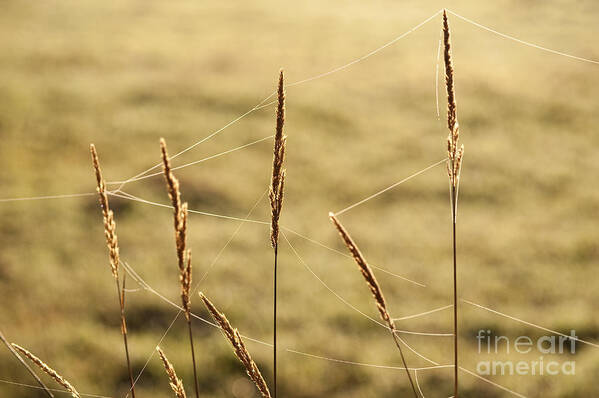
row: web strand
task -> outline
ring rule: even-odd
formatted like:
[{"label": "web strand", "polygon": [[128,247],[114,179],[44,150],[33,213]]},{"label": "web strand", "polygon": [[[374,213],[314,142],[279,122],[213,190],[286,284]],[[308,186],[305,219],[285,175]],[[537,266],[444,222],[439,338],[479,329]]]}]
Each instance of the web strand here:
[{"label": "web strand", "polygon": [[418,378],[418,369],[414,369],[414,372],[416,384],[418,390],[422,397],[423,398],[425,398],[424,394],[420,386]]},{"label": "web strand", "polygon": [[557,331],[549,329],[544,327],[504,313],[500,312],[484,306],[465,299],[461,299],[461,301],[468,304],[495,314],[515,321],[541,330],[573,340],[599,349],[599,344],[594,343],[561,333]]},{"label": "web strand", "polygon": [[[299,254],[293,245],[289,241],[284,232],[281,234],[296,256],[298,260],[320,283],[332,294],[347,306],[371,321],[388,330],[391,331],[389,327],[369,316],[350,303],[331,288],[321,279],[303,259]],[[428,358],[414,349],[404,340],[399,336],[399,333],[405,333],[405,331],[396,330],[396,335],[399,341],[403,343],[408,349],[421,358],[434,365],[439,365],[438,363]],[[420,333],[413,332],[409,334],[422,334]],[[432,334],[425,334],[430,336]]]},{"label": "web strand", "polygon": [[[235,148],[231,149],[194,161],[176,167],[172,167],[171,170],[177,170],[198,164],[241,150],[265,141],[272,138],[274,136],[272,135],[256,140],[247,144],[242,145]],[[144,175],[136,178],[131,178],[125,181],[106,182],[106,184],[116,185],[117,184],[121,184],[118,190],[119,190],[123,187],[125,183],[129,183],[138,181],[157,176],[163,175],[163,171]]]},{"label": "web strand", "polygon": [[[43,390],[43,388],[39,386],[22,383],[6,380],[0,379],[0,383],[4,383],[6,384],[13,385],[21,387],[25,387],[33,389]],[[84,393],[79,393],[80,396],[95,398],[112,398],[114,397],[103,395]],[[49,391],[64,394],[72,395],[72,393],[66,390],[56,389],[52,388],[48,388]]]},{"label": "web strand", "polygon": [[[206,216],[224,219],[235,221],[240,221],[258,224],[265,225],[270,225],[270,223],[266,221],[254,220],[218,214],[189,209],[188,211],[189,213],[198,214]],[[172,206],[170,205],[154,202],[140,198],[122,191],[119,193],[108,193],[112,196],[135,201],[142,203],[159,207],[167,208],[172,209]]]},{"label": "web strand", "polygon": [[[337,73],[369,58],[414,32],[440,14],[443,10],[439,10],[425,20],[404,33],[383,45],[365,55],[327,72],[321,73],[308,78],[285,85],[288,88],[307,83]],[[190,146],[171,156],[171,160],[189,151],[217,135],[227,128],[249,115],[255,111],[271,105],[276,102],[273,101],[265,105],[264,103],[274,96],[277,92],[273,92],[249,110],[217,130],[200,140]],[[162,163],[158,163],[153,166],[122,182],[118,189],[122,188],[128,183],[136,179],[145,175],[155,169],[160,167]]]},{"label": "web strand", "polygon": [[[261,107],[266,101],[272,97],[276,93],[272,92],[269,96],[266,97],[256,105],[246,112],[210,134],[202,139],[198,141],[170,157],[171,161],[172,160],[189,151],[212,138],[258,109],[261,109]],[[118,188],[119,189],[123,188],[126,184],[135,179],[141,177],[155,169],[161,167],[162,163],[160,162],[149,168],[126,180],[122,182]]]},{"label": "web strand", "polygon": [[65,194],[59,195],[50,195],[42,196],[28,197],[8,198],[0,199],[0,203],[12,202],[25,201],[48,200],[53,199],[59,199],[76,198],[96,195],[96,193],[90,192],[88,193]]},{"label": "web strand", "polygon": [[333,214],[336,216],[338,216],[366,202],[375,198],[380,195],[385,193],[390,190],[416,177],[437,166],[448,161],[445,157],[444,159],[432,164],[417,172],[373,194],[366,198],[343,209]]},{"label": "web strand", "polygon": [[412,315],[402,317],[398,318],[393,318],[394,321],[401,321],[420,317],[424,316],[441,311],[454,307],[453,306],[452,304],[445,306],[428,311]]},{"label": "web strand", "polygon": [[527,46],[557,55],[593,64],[599,64],[599,61],[594,60],[581,57],[555,50],[532,43],[528,42],[506,34],[502,33],[491,28],[483,25],[447,9],[447,12],[477,27],[497,35],[503,38],[511,40],[521,44]]},{"label": "web strand", "polygon": [[498,388],[514,395],[521,398],[527,398],[527,397],[519,393],[492,381],[473,372],[469,370],[462,367],[459,367],[460,370],[474,377]]},{"label": "web strand", "polygon": [[412,33],[419,29],[438,15],[443,11],[441,9],[423,21],[406,32],[397,37],[367,54],[341,66],[335,68],[327,72],[322,73],[290,84],[285,87],[290,87],[302,84],[316,80],[330,75],[339,72],[367,59],[388,47]]},{"label": "web strand", "polygon": [[[308,357],[318,359],[334,362],[351,365],[376,368],[380,369],[401,370],[406,370],[406,368],[402,367],[386,365],[381,365],[358,362],[339,359],[317,355],[296,350],[288,348],[285,351]],[[429,370],[449,368],[453,368],[453,365],[436,365],[434,366],[423,367],[415,368],[408,368],[408,370]]]},{"label": "web strand", "polygon": [[[285,226],[281,226],[281,229],[293,234],[315,245],[323,248],[348,258],[352,258],[350,255],[334,248],[328,246],[318,241],[300,233]],[[426,287],[426,285],[424,284],[394,273],[384,268],[377,266],[373,265],[369,263],[371,267],[396,278],[401,279],[408,282],[420,287]]]}]

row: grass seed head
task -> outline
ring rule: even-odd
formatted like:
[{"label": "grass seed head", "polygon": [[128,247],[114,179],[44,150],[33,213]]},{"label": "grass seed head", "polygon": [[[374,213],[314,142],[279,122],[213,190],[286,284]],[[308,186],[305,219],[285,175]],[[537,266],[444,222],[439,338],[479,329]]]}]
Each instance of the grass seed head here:
[{"label": "grass seed head", "polygon": [[245,368],[248,375],[255,385],[263,398],[270,398],[271,396],[267,385],[256,364],[252,359],[250,354],[245,345],[237,329],[234,329],[224,314],[218,311],[218,310],[214,305],[204,294],[200,292],[200,297],[210,314],[221,329],[222,333],[231,345],[235,354]]},{"label": "grass seed head", "polygon": [[394,329],[394,323],[388,312],[385,299],[383,295],[382,290],[371,268],[366,261],[363,255],[347,231],[332,212],[328,214],[333,224],[339,233],[343,241],[359,268],[361,273],[365,280],[374,298],[381,317],[389,327],[390,329]]},{"label": "grass seed head", "polygon": [[449,131],[447,140],[448,152],[448,164],[447,166],[450,183],[454,188],[458,186],[462,158],[464,150],[463,146],[459,144],[459,124],[457,118],[457,107],[455,95],[454,78],[454,73],[452,57],[451,37],[446,10],[443,13],[443,33],[444,53],[445,75],[448,107],[447,105],[447,123]]},{"label": "grass seed head", "polygon": [[157,351],[162,361],[168,377],[171,388],[175,394],[176,398],[186,398],[186,395],[183,384],[181,379],[178,378],[174,368],[160,347],[156,347],[156,351]]},{"label": "grass seed head", "polygon": [[104,231],[109,252],[109,260],[112,274],[117,281],[120,259],[118,240],[118,237],[116,231],[116,224],[114,218],[114,214],[109,205],[108,196],[106,192],[106,185],[101,170],[97,153],[95,146],[91,143],[90,149],[97,182],[97,190],[99,197],[99,201],[103,216]]},{"label": "grass seed head", "polygon": [[280,71],[277,94],[278,94],[278,102],[276,110],[276,129],[274,138],[273,157],[273,162],[271,184],[269,192],[269,198],[271,206],[271,244],[274,248],[278,244],[279,232],[279,220],[282,207],[284,192],[285,169],[283,167],[285,157],[286,141],[286,137],[283,133],[283,129],[285,117],[285,101],[284,78],[283,70]]},{"label": "grass seed head", "polygon": [[29,359],[37,366],[43,371],[47,374],[59,384],[65,388],[70,393],[73,398],[80,398],[80,395],[74,387],[62,376],[40,359],[36,356],[24,348],[18,345],[13,343],[12,346],[18,351]]}]

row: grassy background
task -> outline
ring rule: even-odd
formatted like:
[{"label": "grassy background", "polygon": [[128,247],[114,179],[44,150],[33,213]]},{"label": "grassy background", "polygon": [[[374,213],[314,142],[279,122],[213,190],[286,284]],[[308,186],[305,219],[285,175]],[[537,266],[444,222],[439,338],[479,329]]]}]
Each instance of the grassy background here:
[{"label": "grassy background", "polygon": [[[0,183],[3,198],[88,192],[95,190],[87,145],[95,142],[108,180],[127,178],[159,161],[158,137],[165,137],[174,154],[245,112],[274,89],[278,68],[284,66],[290,83],[318,74],[355,59],[413,27],[443,6],[521,39],[599,60],[593,37],[599,36],[599,4],[593,1],[395,2],[386,0],[329,2],[215,1],[34,2],[6,0],[0,13]],[[452,17],[459,120],[466,149],[459,214],[460,285],[462,297],[563,332],[575,328],[580,338],[599,340],[597,273],[599,194],[597,188],[598,67],[531,49],[493,35]],[[415,33],[350,69],[287,90],[288,180],[282,224],[343,251],[326,216],[445,157],[446,128],[435,112],[435,72],[440,16]],[[0,327],[10,339],[32,349],[85,392],[120,398],[127,389],[117,305],[96,198],[0,203]],[[451,304],[450,220],[445,170],[442,165],[340,217],[372,263],[427,284],[426,289],[378,272],[394,316],[403,316]],[[281,346],[309,353],[359,362],[399,366],[400,361],[386,332],[340,302],[299,262],[286,243],[281,246]],[[246,223],[200,286],[244,334],[263,340],[271,339],[272,262],[267,227]],[[272,143],[267,142],[178,172],[189,208],[243,218],[269,183]],[[160,292],[178,303],[178,286],[171,218],[169,210],[113,198],[123,259]],[[352,366],[281,352],[281,397],[396,397],[409,390],[403,371]],[[195,328],[203,397],[253,397],[255,392],[218,331],[196,321]],[[589,397],[598,395],[599,352],[590,346],[579,346],[576,356],[559,356],[558,361],[576,359],[576,377],[497,377],[493,380],[530,397]],[[367,289],[351,260],[289,234],[290,241],[311,268],[334,290],[366,314],[378,316]],[[134,368],[139,372],[177,311],[150,293],[139,291],[128,294],[128,320]],[[274,109],[267,106],[176,160],[178,166],[273,134]],[[520,335],[541,336],[543,332],[462,304],[461,363],[472,370],[480,359],[474,335],[482,328],[514,338]],[[199,280],[240,222],[195,215],[190,218],[190,245],[194,251],[195,281]],[[192,392],[185,325],[180,319],[161,344]],[[170,394],[160,362],[153,357],[138,383],[139,397],[164,397]],[[405,336],[414,347],[444,365],[452,360],[451,338]],[[450,369],[418,373],[426,397],[447,397],[452,393]],[[447,311],[398,324],[403,329],[450,333],[452,315]],[[126,185],[125,191],[162,203],[168,201],[161,176]],[[509,394],[462,373],[463,397],[503,397]],[[32,381],[5,351],[0,349],[0,379],[28,383]],[[261,344],[247,343],[268,380],[271,373],[271,351]],[[0,383],[1,397],[42,397],[33,390]],[[268,201],[262,199],[251,218],[268,220]],[[410,366],[427,366],[426,362],[409,353]],[[538,359],[538,355],[511,355],[510,359]],[[194,311],[207,315],[195,298]]]}]

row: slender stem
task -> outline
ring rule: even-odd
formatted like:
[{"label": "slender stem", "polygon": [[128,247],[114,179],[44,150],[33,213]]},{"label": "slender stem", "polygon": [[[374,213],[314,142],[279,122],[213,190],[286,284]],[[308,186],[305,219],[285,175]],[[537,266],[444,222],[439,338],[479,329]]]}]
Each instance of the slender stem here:
[{"label": "slender stem", "polygon": [[454,316],[454,397],[458,398],[458,313],[457,290],[457,243],[456,236],[457,190],[456,186],[452,185],[451,191],[452,207],[452,229],[453,251],[453,296],[454,304],[453,308]]},{"label": "slender stem", "polygon": [[403,365],[406,370],[409,380],[415,396],[415,398],[419,398],[412,378],[405,359],[400,343],[398,336],[395,334],[397,333],[394,327],[391,327],[391,333],[393,337],[395,343],[400,353],[400,355]]},{"label": "slender stem", "polygon": [[192,361],[194,377],[194,386],[195,390],[196,398],[199,398],[199,386],[196,367],[195,353],[194,346],[192,328],[191,322],[191,318],[187,315],[187,321],[189,336],[190,345],[191,351]]},{"label": "slender stem", "polygon": [[11,345],[4,336],[0,330],[0,339],[6,346],[13,355],[28,371],[45,392],[49,397],[54,398],[54,396],[33,370],[23,359],[15,349]]},{"label": "slender stem", "polygon": [[276,398],[277,394],[277,283],[278,249],[278,241],[274,247],[274,286],[273,313],[273,391],[274,393],[273,398]]},{"label": "slender stem", "polygon": [[125,292],[126,274],[125,272],[123,278],[123,282],[122,289],[119,285],[118,279],[115,279],[118,297],[119,297],[119,301],[121,313],[120,312],[121,320],[121,330],[123,337],[127,365],[131,388],[130,389],[132,398],[135,398],[135,388],[134,390],[135,383],[133,378],[133,374],[131,365],[128,345],[127,330],[125,314]]}]

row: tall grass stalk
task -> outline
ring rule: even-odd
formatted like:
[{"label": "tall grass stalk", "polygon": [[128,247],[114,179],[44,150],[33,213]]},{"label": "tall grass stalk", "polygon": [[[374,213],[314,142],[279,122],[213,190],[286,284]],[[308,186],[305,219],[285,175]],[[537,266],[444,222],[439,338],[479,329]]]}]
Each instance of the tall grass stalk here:
[{"label": "tall grass stalk", "polygon": [[279,220],[282,207],[284,191],[284,185],[286,172],[283,166],[285,156],[286,138],[283,133],[283,129],[285,116],[285,105],[284,74],[282,69],[279,75],[278,88],[277,92],[278,102],[276,110],[276,129],[274,138],[273,161],[271,184],[269,192],[269,199],[271,206],[271,233],[270,238],[274,253],[273,302],[273,395],[276,398],[277,394],[277,295],[278,285],[277,281],[278,271]]},{"label": "tall grass stalk", "polygon": [[461,166],[464,149],[463,145],[459,145],[459,124],[457,118],[457,109],[455,97],[454,80],[450,34],[447,15],[444,9],[443,16],[444,59],[445,67],[445,75],[448,105],[447,109],[449,134],[447,138],[448,160],[447,166],[450,186],[451,212],[452,220],[453,275],[454,345],[454,397],[458,398],[458,372],[459,368],[458,353],[458,304],[457,293],[458,289],[457,284],[457,239],[456,235],[457,213],[457,204]]},{"label": "tall grass stalk", "polygon": [[165,140],[161,138],[160,143],[163,166],[163,170],[166,182],[168,194],[172,203],[174,214],[174,221],[175,239],[179,273],[180,289],[182,304],[187,323],[194,377],[194,385],[196,398],[199,398],[199,386],[196,363],[191,318],[191,301],[190,292],[192,280],[192,273],[191,250],[187,249],[186,245],[188,210],[188,203],[181,203],[181,197],[179,181],[173,174]]},{"label": "tall grass stalk", "polygon": [[124,344],[130,387],[132,398],[135,398],[135,386],[129,352],[125,311],[125,272],[123,277],[122,288],[119,281],[120,249],[119,251],[118,237],[116,233],[116,225],[113,212],[110,208],[106,189],[106,185],[101,170],[99,160],[95,146],[91,143],[90,150],[97,183],[97,190],[99,197],[99,201],[103,217],[104,229],[108,250],[109,248],[109,260],[111,271],[115,281],[120,310],[121,330]]},{"label": "tall grass stalk", "polygon": [[415,398],[418,398],[418,394],[406,362],[397,333],[395,324],[388,311],[385,299],[381,287],[376,278],[371,268],[366,261],[365,258],[347,231],[332,212],[328,214],[333,224],[339,233],[344,243],[357,264],[375,300],[379,313],[392,335],[395,344],[398,349],[404,367],[413,391]]}]

